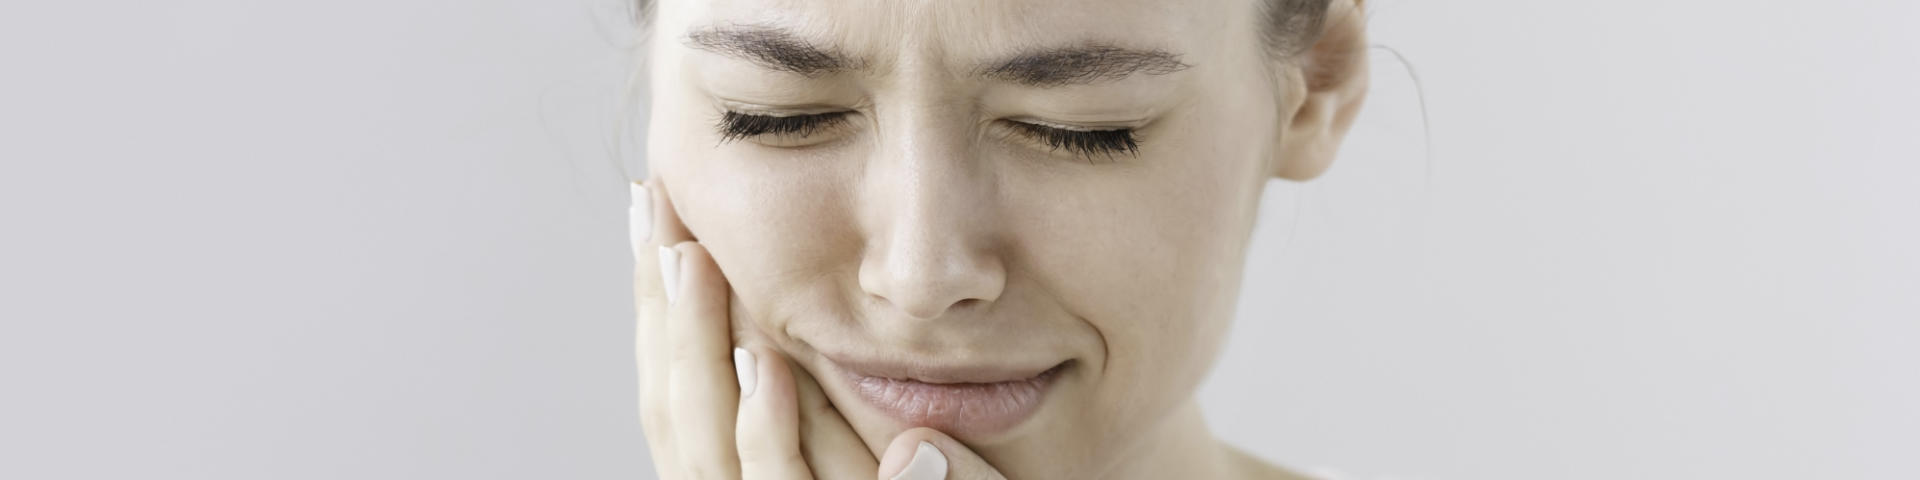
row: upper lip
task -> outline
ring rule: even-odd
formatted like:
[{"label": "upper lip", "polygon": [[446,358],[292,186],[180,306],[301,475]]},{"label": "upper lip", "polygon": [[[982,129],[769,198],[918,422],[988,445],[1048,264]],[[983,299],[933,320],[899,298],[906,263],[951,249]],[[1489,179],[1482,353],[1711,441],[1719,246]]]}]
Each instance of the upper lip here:
[{"label": "upper lip", "polygon": [[999,383],[1033,379],[1065,362],[1060,361],[1044,364],[1017,364],[1013,363],[997,364],[958,364],[917,361],[904,361],[863,359],[822,353],[825,357],[848,373],[868,377],[912,381],[931,384]]}]

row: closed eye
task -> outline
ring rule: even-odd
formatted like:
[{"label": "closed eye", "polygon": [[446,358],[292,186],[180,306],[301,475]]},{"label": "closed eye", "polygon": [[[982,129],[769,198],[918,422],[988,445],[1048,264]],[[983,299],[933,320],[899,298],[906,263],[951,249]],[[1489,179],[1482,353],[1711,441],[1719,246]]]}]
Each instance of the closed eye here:
[{"label": "closed eye", "polygon": [[838,112],[785,116],[750,114],[731,111],[725,111],[717,126],[723,143],[744,139],[765,136],[804,138],[827,128],[835,126],[845,121],[846,112]]},{"label": "closed eye", "polygon": [[1017,121],[1009,122],[1016,132],[1044,145],[1055,151],[1064,150],[1071,154],[1085,158],[1091,163],[1095,156],[1105,156],[1110,162],[1115,154],[1137,156],[1139,144],[1132,128],[1100,130],[1077,130]]},{"label": "closed eye", "polygon": [[[1115,154],[1137,156],[1139,143],[1132,128],[1093,130],[1072,129],[1019,121],[1008,121],[1015,132],[1055,151],[1065,150],[1069,154],[1086,158],[1090,163],[1097,157],[1106,157],[1110,162]],[[800,140],[846,122],[847,112],[832,112],[784,116],[743,113],[729,110],[724,112],[716,127],[724,143],[759,137],[773,137],[783,142]]]}]

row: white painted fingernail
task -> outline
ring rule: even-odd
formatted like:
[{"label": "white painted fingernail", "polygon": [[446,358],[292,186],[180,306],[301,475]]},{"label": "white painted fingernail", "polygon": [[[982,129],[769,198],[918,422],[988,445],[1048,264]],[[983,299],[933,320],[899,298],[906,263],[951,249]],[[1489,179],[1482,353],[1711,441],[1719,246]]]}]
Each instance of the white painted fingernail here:
[{"label": "white painted fingernail", "polygon": [[677,298],[680,281],[680,254],[674,249],[661,245],[658,249],[658,264],[662,279],[662,283],[669,305],[673,304]]},{"label": "white painted fingernail", "polygon": [[756,391],[757,383],[757,365],[754,354],[745,349],[736,347],[733,351],[733,359],[740,391],[740,398],[744,399],[749,397]]},{"label": "white painted fingernail", "polygon": [[643,254],[641,246],[649,241],[652,231],[652,225],[651,196],[648,188],[643,184],[635,182],[630,184],[631,202],[629,210],[630,238],[636,259]]},{"label": "white painted fingernail", "polygon": [[928,442],[922,440],[917,447],[914,455],[907,466],[891,479],[896,480],[941,480],[945,478],[948,467],[947,459],[938,449]]}]

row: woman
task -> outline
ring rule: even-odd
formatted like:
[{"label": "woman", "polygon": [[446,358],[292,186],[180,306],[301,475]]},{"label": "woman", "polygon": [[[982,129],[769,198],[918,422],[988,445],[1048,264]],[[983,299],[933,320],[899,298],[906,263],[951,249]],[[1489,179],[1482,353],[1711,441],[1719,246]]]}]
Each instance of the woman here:
[{"label": "woman", "polygon": [[1289,0],[969,2],[728,0],[663,2],[645,7],[650,116],[648,150],[651,178],[634,186],[642,414],[655,463],[663,478],[1299,478],[1218,442],[1206,429],[1192,395],[1214,359],[1231,316],[1258,199],[1269,178],[1307,181],[1327,169],[1367,90],[1364,25],[1358,0]]}]

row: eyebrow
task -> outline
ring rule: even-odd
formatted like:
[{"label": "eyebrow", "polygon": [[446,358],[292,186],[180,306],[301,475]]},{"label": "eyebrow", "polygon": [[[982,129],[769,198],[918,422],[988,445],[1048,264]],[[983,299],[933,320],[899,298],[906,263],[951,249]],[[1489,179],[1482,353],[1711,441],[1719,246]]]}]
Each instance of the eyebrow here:
[{"label": "eyebrow", "polygon": [[[1126,48],[1099,43],[1030,51],[1002,60],[987,63],[975,69],[975,75],[1033,87],[1050,87],[1085,84],[1122,79],[1136,74],[1163,75],[1185,70],[1191,66],[1179,60],[1179,55],[1160,50]],[[836,72],[866,68],[866,62],[832,49],[817,46],[786,30],[769,26],[735,26],[698,28],[686,36],[690,47],[747,60],[765,68],[813,77]]]},{"label": "eyebrow", "polygon": [[747,60],[773,70],[791,72],[811,77],[851,69],[864,68],[864,63],[839,52],[818,47],[785,30],[758,26],[729,26],[704,28],[689,32],[686,43],[691,47]]},{"label": "eyebrow", "polygon": [[1187,69],[1191,66],[1181,62],[1178,55],[1158,50],[1139,50],[1101,44],[1090,44],[1071,47],[1050,49],[1021,54],[982,68],[980,72],[983,76],[1030,86],[1043,87],[1094,83],[1121,79],[1135,74],[1164,75]]}]

